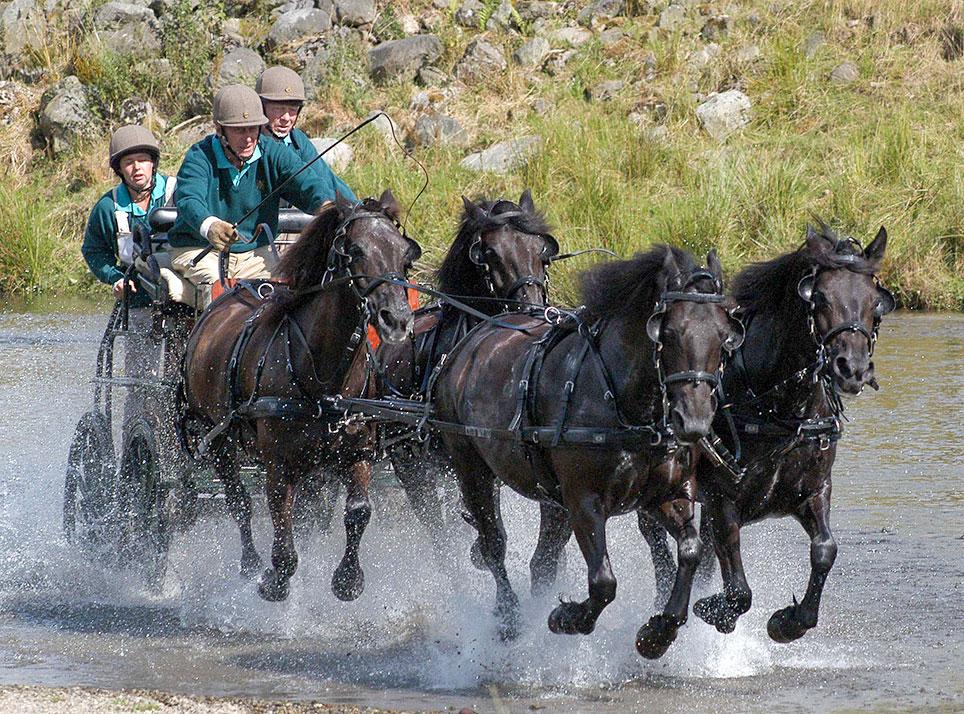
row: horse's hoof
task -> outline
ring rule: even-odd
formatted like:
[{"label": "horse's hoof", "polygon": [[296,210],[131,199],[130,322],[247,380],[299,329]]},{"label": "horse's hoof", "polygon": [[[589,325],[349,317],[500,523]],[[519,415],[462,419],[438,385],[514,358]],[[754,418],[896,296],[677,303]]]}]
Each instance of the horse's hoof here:
[{"label": "horse's hoof", "polygon": [[263,565],[261,558],[255,550],[250,552],[242,554],[240,569],[240,574],[243,579],[250,580],[262,569]]},{"label": "horse's hoof", "polygon": [[573,602],[561,602],[550,614],[548,620],[548,629],[555,634],[590,634],[594,629],[595,623],[588,620],[585,616],[585,609],[581,603]]},{"label": "horse's hoof", "polygon": [[338,599],[344,602],[348,602],[353,601],[360,597],[364,590],[365,584],[364,572],[359,566],[341,564],[336,570],[333,576],[331,585],[332,591]]},{"label": "horse's hoof", "polygon": [[274,570],[266,570],[262,576],[261,580],[258,587],[258,593],[261,598],[269,602],[279,602],[285,600],[289,593],[288,582],[280,580]]},{"label": "horse's hoof", "polygon": [[767,624],[767,632],[771,639],[779,643],[788,643],[800,638],[807,632],[809,628],[804,627],[797,618],[797,610],[796,606],[789,606],[773,613]]},{"label": "horse's hoof", "polygon": [[470,549],[470,559],[472,564],[477,570],[484,571],[488,569],[485,562],[482,552],[480,540],[477,538],[473,543]]},{"label": "horse's hoof", "polygon": [[722,634],[731,634],[735,629],[737,620],[740,614],[722,592],[717,594],[698,600],[695,604],[693,610],[698,617],[714,627]]},{"label": "horse's hoof", "polygon": [[662,614],[657,614],[652,617],[646,625],[642,626],[638,632],[636,640],[636,648],[640,655],[648,659],[657,659],[663,656],[676,638],[678,629],[682,624],[676,618]]}]

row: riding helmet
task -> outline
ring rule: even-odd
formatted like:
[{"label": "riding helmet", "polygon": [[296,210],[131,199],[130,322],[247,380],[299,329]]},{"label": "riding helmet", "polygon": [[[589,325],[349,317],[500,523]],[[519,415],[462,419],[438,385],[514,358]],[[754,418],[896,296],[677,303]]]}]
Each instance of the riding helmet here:
[{"label": "riding helmet", "polygon": [[262,72],[256,83],[256,91],[262,100],[280,102],[305,103],[305,91],[303,81],[297,73],[285,66],[272,66]]},{"label": "riding helmet", "polygon": [[213,120],[217,125],[229,127],[242,127],[261,126],[269,122],[263,111],[260,98],[254,90],[244,85],[235,84],[222,87],[215,96],[213,103]]},{"label": "riding helmet", "polygon": [[125,155],[138,152],[143,152],[148,154],[153,158],[156,169],[159,162],[160,152],[158,141],[150,130],[142,126],[136,125],[127,125],[119,128],[112,135],[109,147],[109,165],[115,172],[119,172],[120,161]]}]

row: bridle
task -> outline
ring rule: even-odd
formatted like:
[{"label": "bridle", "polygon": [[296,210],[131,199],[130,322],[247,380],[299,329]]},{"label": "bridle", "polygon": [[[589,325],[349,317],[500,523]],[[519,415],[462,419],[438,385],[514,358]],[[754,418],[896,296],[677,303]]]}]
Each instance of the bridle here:
[{"label": "bridle", "polygon": [[[547,243],[542,255],[542,262],[545,269],[541,279],[531,274],[521,276],[500,296],[497,292],[492,279],[492,267],[486,259],[482,245],[483,233],[508,226],[511,219],[528,215],[522,210],[513,210],[493,214],[491,208],[486,213],[486,227],[492,222],[498,224],[485,230],[480,229],[475,234],[470,245],[468,253],[470,261],[480,269],[483,282],[491,298],[503,299],[511,308],[516,294],[527,286],[536,286],[542,291],[543,302],[547,304],[549,300],[549,276],[547,268],[553,256],[557,255],[560,249],[557,239],[549,233],[537,234]],[[498,200],[493,206],[498,205]]]},{"label": "bridle", "polygon": [[[663,345],[661,338],[664,318],[670,306],[676,302],[691,302],[701,304],[715,304],[724,305],[727,301],[721,281],[708,270],[695,270],[684,278],[676,281],[678,289],[664,291],[658,300],[651,315],[646,324],[646,332],[653,344],[653,357],[662,399],[664,429],[667,425],[669,410],[668,386],[677,383],[691,383],[696,385],[702,382],[709,384],[715,394],[720,388],[724,364],[723,359],[716,374],[701,370],[686,370],[665,374],[661,360]],[[728,354],[737,350],[745,338],[745,329],[743,323],[736,315],[735,309],[725,309],[731,329],[731,335],[724,341],[723,348]],[[716,290],[712,293],[696,291],[690,293],[686,290],[700,280],[711,280]]]}]

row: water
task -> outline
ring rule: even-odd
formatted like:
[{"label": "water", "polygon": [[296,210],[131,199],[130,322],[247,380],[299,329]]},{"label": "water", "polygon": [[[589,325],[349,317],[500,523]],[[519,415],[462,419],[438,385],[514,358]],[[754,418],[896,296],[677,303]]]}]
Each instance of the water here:
[{"label": "water", "polygon": [[[808,541],[793,521],[771,521],[744,530],[744,556],[754,596],[753,607],[730,636],[722,636],[693,616],[665,658],[652,663],[638,658],[633,645],[636,630],[650,616],[653,586],[646,550],[630,516],[611,522],[610,552],[619,584],[617,597],[589,637],[552,636],[544,623],[556,597],[529,597],[527,561],[535,541],[536,508],[509,495],[504,502],[510,541],[509,569],[523,602],[524,633],[509,646],[497,641],[491,578],[466,566],[454,583],[435,569],[429,547],[393,489],[383,489],[362,550],[368,588],[356,603],[341,603],[330,593],[329,580],[344,544],[341,529],[299,544],[300,564],[288,602],[265,604],[237,574],[237,529],[224,517],[210,516],[173,543],[172,562],[161,592],[150,592],[135,576],[113,573],[87,561],[60,539],[63,472],[73,424],[90,403],[89,377],[105,315],[78,313],[0,313],[0,682],[154,688],[183,693],[249,695],[411,708],[475,707],[480,711],[745,710],[774,711],[964,707],[964,478],[959,454],[964,434],[964,316],[899,314],[884,320],[876,367],[884,391],[865,394],[848,405],[849,423],[835,469],[833,524],[840,551],[825,593],[819,626],[796,643],[781,646],[769,640],[764,627],[771,612],[803,594],[808,570]],[[567,568],[557,590],[573,598],[585,598],[585,569],[575,544],[569,544]],[[271,543],[268,519],[260,512],[255,537],[263,556]]]}]

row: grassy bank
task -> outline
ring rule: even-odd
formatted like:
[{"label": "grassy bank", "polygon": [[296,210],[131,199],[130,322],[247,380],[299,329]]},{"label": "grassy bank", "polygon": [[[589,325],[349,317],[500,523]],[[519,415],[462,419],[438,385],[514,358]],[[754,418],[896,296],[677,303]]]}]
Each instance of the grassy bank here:
[{"label": "grassy bank", "polygon": [[[601,245],[626,256],[654,241],[672,242],[702,253],[716,246],[728,271],[798,246],[807,220],[817,214],[865,243],[884,224],[891,235],[883,276],[906,306],[964,310],[964,174],[959,170],[964,134],[963,59],[946,60],[947,24],[962,21],[946,3],[851,0],[845,2],[741,3],[725,36],[716,39],[720,53],[703,67],[692,61],[692,53],[706,44],[696,32],[654,30],[658,15],[634,15],[615,22],[627,35],[616,46],[604,46],[596,34],[555,77],[514,66],[482,85],[459,88],[443,107],[467,127],[477,149],[507,138],[535,133],[544,137],[544,149],[524,168],[508,176],[469,173],[458,165],[466,151],[440,147],[416,150],[430,174],[429,187],[410,215],[409,228],[425,247],[424,270],[438,263],[454,233],[461,195],[517,195],[527,186],[550,217],[565,250]],[[102,165],[107,139],[79,147],[72,156],[53,160],[37,154],[22,166],[7,165],[0,174],[0,285],[6,291],[91,289],[78,252],[85,213],[111,180]],[[408,83],[358,90],[347,71],[333,72],[331,90],[302,117],[306,126],[330,135],[375,108],[383,108],[405,128],[411,123],[410,99],[420,88]],[[359,193],[375,194],[390,186],[405,205],[415,197],[423,175],[373,131],[352,138],[356,159],[343,175]],[[737,87],[754,102],[751,126],[721,143],[709,137],[696,122],[694,95]],[[446,46],[440,66],[450,70],[476,32],[458,27],[448,18],[437,31]],[[584,93],[606,79],[626,79],[626,86],[609,102],[588,102]],[[587,264],[571,261],[553,272],[561,297],[572,300],[573,272]],[[850,84],[830,83],[831,70],[845,60],[856,64],[860,76]],[[514,33],[487,32],[487,39],[509,52],[526,39]],[[173,170],[185,148],[165,136],[165,167]],[[393,3],[395,13],[420,13],[429,2]],[[805,49],[814,32],[823,32],[826,41],[809,54]],[[749,61],[741,51],[752,44],[760,48],[759,59]],[[552,109],[540,115],[532,109],[534,99],[544,99]],[[634,112],[642,116],[641,126],[629,119]],[[666,126],[663,136],[653,133],[654,126]]]}]

